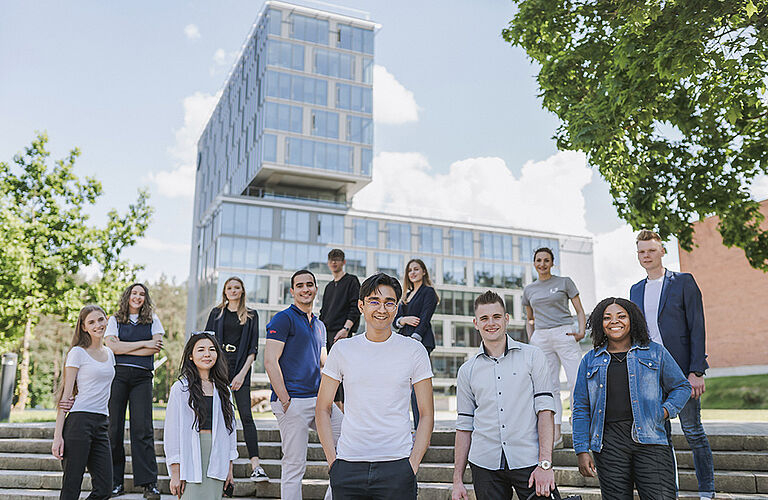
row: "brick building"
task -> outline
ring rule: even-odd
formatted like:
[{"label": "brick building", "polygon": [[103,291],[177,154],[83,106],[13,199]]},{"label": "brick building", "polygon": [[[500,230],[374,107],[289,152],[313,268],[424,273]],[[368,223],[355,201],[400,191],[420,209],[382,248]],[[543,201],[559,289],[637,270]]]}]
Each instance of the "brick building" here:
[{"label": "brick building", "polygon": [[[719,219],[713,216],[695,223],[694,241],[697,246],[689,253],[679,249],[680,269],[693,274],[702,292],[706,318],[708,360],[711,367],[729,367],[768,364],[768,274],[750,267],[742,249],[725,247],[717,227]],[[761,212],[768,218],[768,199],[761,202]],[[768,228],[768,220],[763,223],[763,228]]]}]

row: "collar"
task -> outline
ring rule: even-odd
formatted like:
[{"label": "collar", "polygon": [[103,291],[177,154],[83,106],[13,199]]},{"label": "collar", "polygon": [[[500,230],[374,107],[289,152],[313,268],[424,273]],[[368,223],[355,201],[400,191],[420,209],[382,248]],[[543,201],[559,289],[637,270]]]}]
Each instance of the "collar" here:
[{"label": "collar", "polygon": [[[598,347],[595,351],[595,355],[597,356],[602,354],[607,353],[607,342],[604,343],[604,344]],[[631,351],[638,349],[644,350],[648,350],[650,345],[650,342],[649,345],[644,346],[637,344],[632,344],[628,352]]]},{"label": "collar", "polygon": [[[307,317],[307,314],[299,308],[294,304],[289,305],[289,309],[298,314],[304,317]],[[314,319],[315,317],[314,312],[311,312],[311,318]]]},{"label": "collar", "polygon": [[[521,349],[519,343],[507,335],[507,342],[505,346],[504,356],[506,356],[510,350],[517,350]],[[476,357],[483,355],[490,358],[491,357],[487,352],[484,342],[481,341],[481,345],[478,351],[475,356]]]}]

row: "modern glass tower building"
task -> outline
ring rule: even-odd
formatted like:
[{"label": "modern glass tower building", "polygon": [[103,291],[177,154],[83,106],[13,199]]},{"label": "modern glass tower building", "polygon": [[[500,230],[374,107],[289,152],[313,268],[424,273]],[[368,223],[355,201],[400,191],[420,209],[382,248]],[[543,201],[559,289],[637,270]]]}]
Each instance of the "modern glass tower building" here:
[{"label": "modern glass tower building", "polygon": [[[563,273],[574,277],[587,307],[594,303],[592,241],[588,238],[351,210],[351,201],[356,192],[371,181],[373,131],[372,78],[376,24],[367,20],[270,0],[258,18],[227,81],[220,100],[199,141],[195,192],[187,330],[202,329],[210,309],[221,300],[222,283],[230,276],[240,276],[245,282],[248,305],[258,311],[262,328],[275,313],[290,304],[289,279],[294,270],[308,268],[317,274],[320,291],[316,305],[319,310],[324,285],[332,279],[325,265],[330,248],[343,248],[347,257],[347,271],[362,278],[379,271],[402,277],[406,262],[413,256],[425,260],[441,299],[432,322],[438,345],[432,355],[436,386],[451,386],[459,365],[479,346],[479,335],[472,326],[472,303],[477,293],[492,288],[504,296],[512,319],[510,335],[523,337],[524,312],[521,306],[522,287],[531,281],[531,251],[540,246],[550,246]],[[261,355],[257,358],[255,381],[266,382]]]}]

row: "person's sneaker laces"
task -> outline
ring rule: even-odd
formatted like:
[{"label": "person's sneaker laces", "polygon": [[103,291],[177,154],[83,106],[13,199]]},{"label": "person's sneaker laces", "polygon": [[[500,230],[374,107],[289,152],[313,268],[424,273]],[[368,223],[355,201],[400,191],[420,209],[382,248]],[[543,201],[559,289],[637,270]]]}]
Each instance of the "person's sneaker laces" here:
[{"label": "person's sneaker laces", "polygon": [[255,482],[265,482],[269,481],[269,477],[263,469],[262,467],[256,467],[253,471],[250,477],[251,480]]}]

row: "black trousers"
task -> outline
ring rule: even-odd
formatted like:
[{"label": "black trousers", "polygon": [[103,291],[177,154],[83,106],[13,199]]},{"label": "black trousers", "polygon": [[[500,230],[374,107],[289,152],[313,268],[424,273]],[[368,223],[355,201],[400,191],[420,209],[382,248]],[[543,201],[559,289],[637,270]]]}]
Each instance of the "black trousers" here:
[{"label": "black trousers", "polygon": [[109,420],[107,416],[102,414],[86,412],[71,412],[66,418],[63,428],[64,450],[64,457],[62,462],[63,474],[62,486],[59,500],[77,500],[80,496],[82,481],[86,466],[91,477],[92,491],[87,498],[91,500],[104,500],[110,498],[112,486],[112,463],[109,436]]},{"label": "black trousers", "polygon": [[405,500],[417,498],[417,482],[416,477],[407,457],[399,460],[376,462],[351,462],[338,459],[333,463],[329,472],[331,489],[334,500]]},{"label": "black trousers", "polygon": [[[513,489],[517,494],[517,498],[524,500],[535,493],[535,486],[531,487],[528,486],[530,477],[536,466],[532,466],[518,469],[510,469],[505,467],[498,470],[490,470],[475,465],[470,462],[470,468],[472,472],[473,484],[476,498],[480,499],[497,500],[511,500],[513,495]],[[535,499],[545,499],[550,497],[534,496]]]},{"label": "black trousers", "polygon": [[674,499],[677,494],[675,479],[675,467],[672,458],[669,445],[647,445],[634,442],[631,435],[632,421],[605,423],[602,452],[594,454],[602,498],[606,500],[632,500],[635,486],[641,500]]},{"label": "black trousers", "polygon": [[[251,369],[249,369],[246,375],[242,386],[233,394],[237,408],[243,427],[244,437],[249,455],[249,458],[259,457],[257,430],[252,416],[250,392],[251,386]],[[231,382],[235,375],[237,375],[236,366],[236,353],[227,356],[229,371],[229,381]]]},{"label": "black trousers", "polygon": [[112,383],[109,405],[110,418],[109,435],[112,450],[113,482],[115,486],[122,485],[124,481],[125,465],[124,433],[126,406],[130,411],[130,433],[132,464],[134,485],[139,486],[156,483],[158,474],[154,443],[154,432],[152,420],[152,386],[153,373],[145,369],[118,365],[115,368],[115,376]]},{"label": "black trousers", "polygon": [[[412,386],[411,399],[411,407],[413,416],[414,424],[414,429],[418,428],[419,419],[420,421],[420,416],[418,408],[417,399],[415,393],[415,391]],[[432,349],[428,348],[427,347],[428,355],[431,355]]]}]

